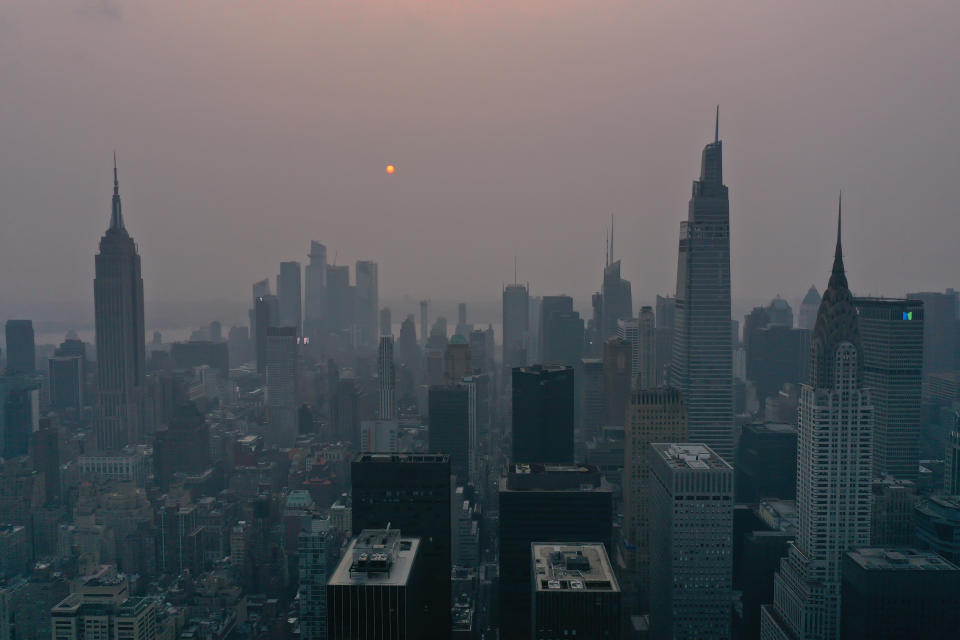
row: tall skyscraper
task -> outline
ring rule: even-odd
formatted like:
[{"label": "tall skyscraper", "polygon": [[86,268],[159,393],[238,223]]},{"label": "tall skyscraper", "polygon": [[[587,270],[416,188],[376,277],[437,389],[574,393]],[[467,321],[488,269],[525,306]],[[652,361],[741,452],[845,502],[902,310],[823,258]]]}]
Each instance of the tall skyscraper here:
[{"label": "tall skyscraper", "polygon": [[906,297],[910,300],[918,300],[923,302],[924,316],[924,358],[923,369],[924,375],[955,370],[955,352],[957,339],[958,293],[951,289],[943,293],[937,292],[928,292],[908,293]]},{"label": "tall skyscraper", "polygon": [[544,297],[541,308],[540,360],[544,364],[558,364],[575,367],[583,356],[584,344],[584,323],[578,312],[573,311],[571,298],[565,295]]},{"label": "tall skyscraper", "polygon": [[378,264],[371,261],[357,261],[355,269],[356,285],[356,323],[358,344],[368,347],[375,346],[379,334],[379,305],[378,282]]},{"label": "tall skyscraper", "polygon": [[265,402],[268,427],[267,438],[269,443],[283,447],[293,447],[298,432],[297,425],[297,405],[296,384],[298,364],[298,344],[296,327],[273,327],[267,329]]},{"label": "tall skyscraper", "polygon": [[266,370],[267,333],[269,328],[278,326],[279,320],[279,302],[276,296],[266,294],[256,298],[254,302],[254,314],[255,322],[254,345],[255,355],[258,373],[262,375]]},{"label": "tall skyscraper", "polygon": [[519,284],[512,284],[505,287],[502,294],[503,361],[505,368],[524,367],[528,362],[527,357],[529,334],[529,298],[527,286]]},{"label": "tall skyscraper", "polygon": [[329,265],[327,269],[327,301],[326,320],[329,330],[335,333],[348,332],[352,330],[354,321],[354,288],[350,286],[349,267],[345,266]]},{"label": "tall skyscraper", "polygon": [[507,476],[500,479],[499,496],[499,555],[500,637],[506,640],[530,639],[532,588],[532,542],[597,542],[609,548],[612,540],[612,493],[597,467],[586,465],[563,465],[515,464],[508,467]]},{"label": "tall skyscraper", "polygon": [[838,219],[838,235],[832,273],[820,307],[812,341],[808,383],[802,386],[798,416],[797,502],[799,532],[775,578],[773,604],[762,607],[761,637],[765,639],[836,639],[840,633],[840,598],[841,566],[846,550],[870,545],[873,412],[868,391],[864,388],[864,360],[857,310],[845,276]]},{"label": "tall skyscraper", "polygon": [[816,287],[812,285],[805,295],[800,306],[799,311],[798,328],[813,331],[821,301],[821,297]]},{"label": "tall skyscraper", "polygon": [[33,374],[36,368],[35,339],[33,326],[31,320],[7,320],[5,327],[5,335],[7,352],[6,375]]},{"label": "tall skyscraper", "polygon": [[[632,306],[631,283],[621,277],[621,264],[619,260],[607,265],[604,270],[603,277],[601,317],[601,328],[600,341],[616,335],[618,321],[633,317]],[[612,231],[611,233],[611,248],[612,246]]]},{"label": "tall skyscraper", "polygon": [[[423,607],[423,584],[429,578],[425,561],[426,549],[422,538],[402,536],[404,532],[386,522],[387,529],[364,529],[351,541],[344,556],[330,578],[327,588],[327,600],[329,632],[320,638],[332,640],[414,640],[450,637],[450,629],[438,635],[435,621],[426,616]],[[304,640],[310,637],[301,635]]]},{"label": "tall skyscraper", "polygon": [[568,637],[614,640],[621,638],[621,593],[605,547],[599,543],[571,543],[535,542],[532,546],[531,572],[534,577],[531,640],[551,640]]},{"label": "tall skyscraper", "polygon": [[687,438],[686,412],[681,394],[673,388],[653,388],[634,391],[629,406],[625,436],[625,447],[623,481],[624,515],[623,534],[627,549],[628,570],[633,571],[637,603],[641,612],[649,609],[650,518],[650,497],[652,486],[650,444],[656,442],[684,442]]},{"label": "tall skyscraper", "polygon": [[630,398],[632,374],[632,344],[622,338],[614,337],[604,341],[603,352],[604,390],[605,407],[604,416],[604,425],[625,426],[625,419]]},{"label": "tall skyscraper", "polygon": [[571,297],[566,295],[557,295],[555,296],[544,296],[540,303],[540,314],[539,331],[540,343],[539,350],[541,362],[547,362],[550,355],[551,347],[548,343],[551,339],[552,328],[551,326],[553,318],[556,314],[573,312],[573,302]]},{"label": "tall skyscraper", "polygon": [[444,376],[447,384],[455,384],[464,377],[471,375],[473,370],[472,361],[472,354],[468,343],[463,335],[457,334],[450,339],[444,350]]},{"label": "tall skyscraper", "polygon": [[624,340],[630,345],[631,358],[630,373],[631,385],[635,382],[636,377],[640,371],[640,322],[639,318],[619,319],[614,337]]},{"label": "tall skyscraper", "polygon": [[392,529],[398,529],[406,535],[420,537],[426,576],[423,588],[424,601],[429,627],[419,637],[432,639],[449,637],[451,626],[451,514],[450,457],[442,454],[359,454],[353,459],[351,471],[353,494],[352,522],[354,534],[358,535],[365,529],[380,528],[390,523]]},{"label": "tall skyscraper", "polygon": [[581,362],[575,385],[578,389],[581,438],[585,441],[598,436],[604,423],[605,404],[604,387],[604,371],[603,360],[598,358],[583,358]]},{"label": "tall skyscraper", "polygon": [[456,476],[458,482],[465,483],[469,481],[469,393],[465,386],[458,384],[430,386],[428,394],[429,433],[429,448],[431,453],[449,453],[451,473]]},{"label": "tall skyscraper", "polygon": [[325,328],[326,300],[326,246],[316,241],[311,241],[308,265],[304,268],[305,276],[305,315],[304,324],[305,334],[312,337],[318,329]]},{"label": "tall skyscraper", "polygon": [[397,416],[396,380],[396,373],[394,361],[394,344],[392,336],[381,336],[379,341],[378,358],[379,411],[379,419],[384,420],[394,420]]},{"label": "tall skyscraper", "polygon": [[636,358],[634,373],[634,383],[640,388],[658,387],[657,365],[658,367],[657,352],[655,318],[652,306],[643,306],[638,317],[638,345],[635,350]]},{"label": "tall skyscraper", "polygon": [[902,480],[917,480],[919,470],[921,392],[923,357],[924,311],[922,301],[857,298],[855,302],[859,315],[859,326],[863,349],[863,383],[870,391],[874,412],[873,460],[875,475],[890,474]]},{"label": "tall skyscraper", "polygon": [[555,464],[572,464],[574,451],[574,370],[570,367],[555,365],[536,365],[529,367],[512,369],[512,461],[519,463],[537,462]]},{"label": "tall skyscraper", "polygon": [[652,443],[649,453],[651,457],[650,527],[650,564],[651,638],[658,640],[696,640],[704,638],[722,640],[731,638],[731,616],[733,552],[733,468],[706,445],[690,444]]},{"label": "tall skyscraper", "polygon": [[934,553],[918,551],[909,547],[856,549],[844,555],[842,570],[842,624],[840,637],[846,640],[900,640],[906,638],[947,638],[956,636],[960,625],[960,568]]},{"label": "tall skyscraper", "polygon": [[379,322],[380,330],[379,336],[392,336],[392,319],[390,307],[384,307],[380,309],[380,318]]},{"label": "tall skyscraper", "polygon": [[300,639],[305,640],[326,640],[328,628],[327,601],[327,583],[336,550],[329,519],[311,518],[308,527],[299,533],[297,543],[297,552],[299,568],[299,587],[298,594],[300,617]]},{"label": "tall skyscraper", "polygon": [[429,300],[421,300],[419,304],[420,310],[420,341],[421,345],[426,345],[429,336],[428,313]]},{"label": "tall skyscraper", "polygon": [[947,448],[945,454],[944,487],[944,492],[948,495],[960,495],[960,412],[956,412],[954,420],[954,425],[949,434],[947,440]]},{"label": "tall skyscraper", "polygon": [[84,393],[84,370],[83,359],[79,356],[59,356],[48,359],[49,393],[50,406],[57,409],[78,409],[83,406],[85,400]]},{"label": "tall skyscraper", "polygon": [[688,219],[681,223],[677,280],[675,322],[671,384],[682,392],[687,406],[690,441],[705,443],[725,459],[733,460],[733,377],[730,292],[730,236],[728,188],[723,184],[722,145],[717,132],[714,141],[703,150],[700,180],[694,181]]},{"label": "tall skyscraper", "polygon": [[100,250],[95,259],[94,299],[97,358],[98,405],[95,430],[98,448],[103,451],[115,451],[130,443],[139,441],[143,434],[145,367],[145,337],[143,283],[141,275],[141,263],[136,244],[124,226],[115,162],[114,171],[114,188],[110,226],[100,240]]},{"label": "tall skyscraper", "polygon": [[279,303],[279,326],[295,327],[298,336],[302,335],[303,320],[302,311],[301,266],[297,261],[280,262],[280,272],[277,278],[277,295]]}]

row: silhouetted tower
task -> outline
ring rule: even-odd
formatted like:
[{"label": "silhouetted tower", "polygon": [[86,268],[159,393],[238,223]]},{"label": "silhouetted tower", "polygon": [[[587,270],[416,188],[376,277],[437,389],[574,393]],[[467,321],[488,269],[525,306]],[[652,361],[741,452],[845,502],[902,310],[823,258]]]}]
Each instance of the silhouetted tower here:
[{"label": "silhouetted tower", "polygon": [[145,363],[145,337],[143,284],[141,274],[141,263],[136,244],[125,228],[121,209],[116,162],[114,158],[114,188],[110,226],[100,240],[100,250],[95,259],[94,293],[98,395],[96,426],[97,447],[102,451],[116,450],[132,442],[138,442],[143,435]]}]

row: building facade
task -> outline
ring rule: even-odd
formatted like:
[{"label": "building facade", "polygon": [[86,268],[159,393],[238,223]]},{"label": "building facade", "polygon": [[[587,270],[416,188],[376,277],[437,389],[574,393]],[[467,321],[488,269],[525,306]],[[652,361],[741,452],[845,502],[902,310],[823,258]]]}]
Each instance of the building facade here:
[{"label": "building facade", "polygon": [[574,371],[572,367],[557,365],[536,365],[528,367],[514,369],[512,373],[512,462],[573,463],[574,447]]},{"label": "building facade", "polygon": [[658,640],[692,640],[706,638],[721,640],[731,638],[731,619],[733,548],[733,468],[705,444],[652,443],[648,452],[651,458],[650,524],[650,594],[651,638]]},{"label": "building facade", "polygon": [[624,514],[623,534],[625,545],[625,558],[629,569],[633,574],[636,593],[636,603],[640,611],[645,611],[649,608],[650,518],[650,498],[652,486],[650,444],[656,442],[683,442],[687,440],[686,410],[680,392],[674,388],[654,388],[633,391],[628,411],[624,450],[623,486]]},{"label": "building facade", "polygon": [[670,383],[682,392],[687,406],[690,440],[705,443],[726,459],[733,459],[733,377],[730,286],[730,237],[728,188],[723,184],[722,159],[722,142],[718,137],[703,150],[700,179],[694,181],[687,220],[681,223],[676,295],[672,369]]}]

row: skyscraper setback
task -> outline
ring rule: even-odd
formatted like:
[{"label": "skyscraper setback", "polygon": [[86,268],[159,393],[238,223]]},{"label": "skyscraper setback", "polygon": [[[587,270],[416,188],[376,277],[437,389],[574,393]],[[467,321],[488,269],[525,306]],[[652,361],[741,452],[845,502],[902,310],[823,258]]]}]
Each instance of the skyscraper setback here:
[{"label": "skyscraper setback", "polygon": [[96,428],[97,447],[102,451],[116,450],[140,439],[144,418],[145,340],[143,285],[141,274],[141,263],[136,244],[125,227],[121,209],[116,162],[114,160],[114,187],[110,225],[100,241],[100,250],[95,259],[94,295],[98,393]]},{"label": "skyscraper setback", "polygon": [[681,223],[677,279],[673,359],[671,383],[682,392],[687,406],[690,441],[705,443],[726,460],[731,460],[733,451],[733,388],[730,277],[730,237],[728,188],[723,184],[722,161],[722,143],[719,139],[717,126],[714,141],[703,149],[700,180],[694,181],[687,220]]}]

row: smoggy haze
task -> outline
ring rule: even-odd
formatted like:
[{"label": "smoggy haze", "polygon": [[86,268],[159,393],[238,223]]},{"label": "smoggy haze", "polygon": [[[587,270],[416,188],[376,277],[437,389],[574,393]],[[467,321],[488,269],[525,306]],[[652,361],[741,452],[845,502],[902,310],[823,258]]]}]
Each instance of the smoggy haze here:
[{"label": "smoggy haze", "polygon": [[960,221],[955,184],[960,173],[960,3],[950,2],[879,3],[873,0],[828,3],[583,1],[245,0],[90,2],[8,2],[0,6],[0,296],[3,319],[63,301],[63,308],[92,317],[93,254],[109,219],[112,150],[117,149],[125,220],[142,254],[148,321],[155,301],[249,300],[251,282],[276,274],[280,260],[305,260],[310,238],[324,242],[340,264],[368,258],[380,264],[380,294],[494,301],[519,254],[520,276],[539,294],[567,291],[583,305],[601,281],[604,228],[616,214],[616,252],[639,305],[675,287],[678,230],[718,102],[731,204],[733,297],[739,299],[800,296],[812,282],[822,289],[832,250],[837,191],[844,188],[846,262],[851,286],[859,293],[896,294],[958,285]]}]

